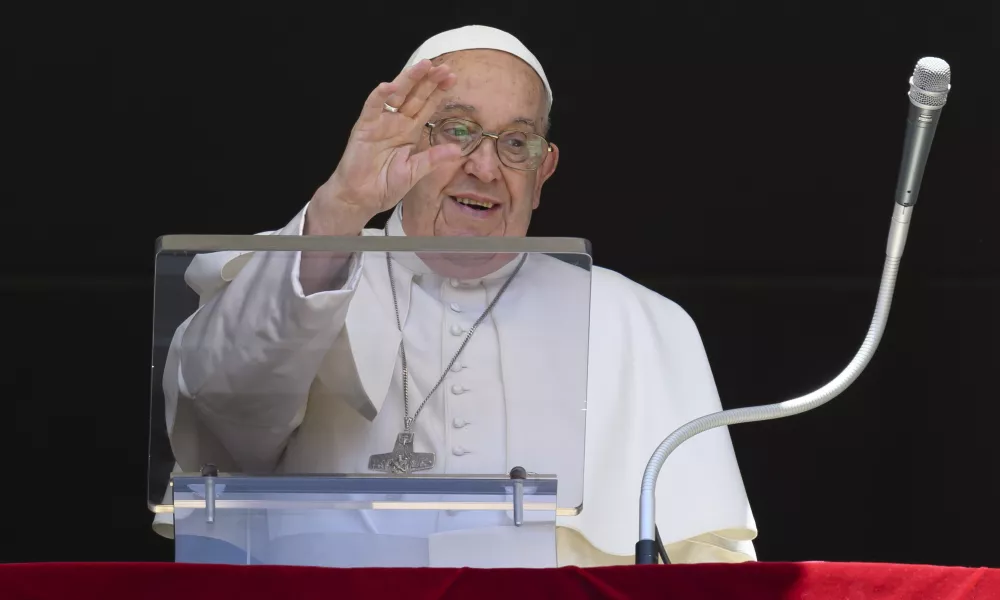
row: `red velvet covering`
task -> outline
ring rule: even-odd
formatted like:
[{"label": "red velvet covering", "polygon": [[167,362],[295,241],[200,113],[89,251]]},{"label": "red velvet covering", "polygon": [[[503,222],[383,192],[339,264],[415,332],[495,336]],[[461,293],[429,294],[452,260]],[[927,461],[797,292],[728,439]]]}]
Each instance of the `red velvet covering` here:
[{"label": "red velvet covering", "polygon": [[1000,570],[926,566],[836,563],[753,563],[733,565],[654,566],[537,570],[361,569],[345,570],[296,567],[187,565],[170,563],[144,564],[41,563],[0,566],[0,596],[3,600],[86,599],[114,600],[118,599],[181,600],[237,598],[241,600],[278,599],[385,598],[415,600],[446,598],[500,599],[557,598],[561,600],[605,598],[724,599],[876,600],[887,599],[954,600],[1000,600]]}]

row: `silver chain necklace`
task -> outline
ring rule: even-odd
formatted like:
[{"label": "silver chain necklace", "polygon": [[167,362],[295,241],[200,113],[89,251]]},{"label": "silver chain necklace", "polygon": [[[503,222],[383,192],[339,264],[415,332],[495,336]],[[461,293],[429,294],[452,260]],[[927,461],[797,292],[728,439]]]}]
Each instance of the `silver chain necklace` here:
[{"label": "silver chain necklace", "polygon": [[[511,275],[504,283],[496,295],[470,329],[438,380],[410,418],[409,413],[408,388],[408,369],[404,343],[401,336],[400,349],[402,368],[402,381],[404,401],[404,431],[398,435],[392,452],[371,455],[369,462],[369,470],[400,474],[408,474],[414,471],[426,470],[433,467],[435,460],[434,453],[415,452],[413,448],[414,440],[413,425],[427,402],[440,387],[449,372],[477,329],[490,313],[526,261],[527,254],[524,254]],[[402,328],[391,258],[387,251],[386,261],[398,331],[402,334]],[[383,233],[388,236],[387,228]]]}]

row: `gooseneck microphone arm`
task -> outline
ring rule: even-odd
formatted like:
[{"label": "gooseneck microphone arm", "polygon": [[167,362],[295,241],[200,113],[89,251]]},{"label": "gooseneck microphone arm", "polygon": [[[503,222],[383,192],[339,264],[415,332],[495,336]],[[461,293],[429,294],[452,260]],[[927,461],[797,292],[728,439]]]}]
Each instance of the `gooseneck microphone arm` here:
[{"label": "gooseneck microphone arm", "polygon": [[655,493],[658,476],[668,456],[685,441],[701,433],[718,427],[783,418],[803,413],[822,406],[845,391],[860,375],[872,359],[885,330],[899,267],[919,186],[938,118],[950,87],[950,69],[944,61],[933,57],[919,60],[911,81],[910,100],[911,106],[895,203],[888,236],[885,261],[873,317],[865,339],[854,358],[840,374],[824,386],[807,395],[775,404],[727,410],[703,416],[680,427],[662,441],[651,457],[643,475],[640,496],[640,535],[636,547],[636,564],[656,564],[656,550]]},{"label": "gooseneck microphone arm", "polygon": [[802,413],[821,406],[836,397],[855,381],[870,361],[884,332],[905,240],[912,208],[896,205],[892,220],[886,258],[873,319],[865,339],[854,358],[843,372],[823,387],[802,397],[774,404],[721,411],[698,418],[677,429],[658,446],[649,461],[643,476],[640,497],[640,540],[636,548],[636,564],[654,564],[656,546],[647,542],[655,539],[655,488],[659,473],[668,456],[685,441],[696,435],[717,427],[782,418]]}]

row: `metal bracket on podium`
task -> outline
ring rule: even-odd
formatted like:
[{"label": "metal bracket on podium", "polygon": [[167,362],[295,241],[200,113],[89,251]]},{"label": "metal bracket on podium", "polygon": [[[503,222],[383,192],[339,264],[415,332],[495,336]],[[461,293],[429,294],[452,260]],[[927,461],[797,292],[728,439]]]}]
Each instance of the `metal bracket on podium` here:
[{"label": "metal bracket on podium", "polygon": [[213,464],[204,464],[201,470],[201,475],[206,478],[204,494],[205,495],[206,519],[206,523],[214,523],[215,517],[215,499],[216,501],[215,478],[219,475],[217,467]]},{"label": "metal bracket on podium", "polygon": [[513,506],[514,524],[517,528],[523,525],[524,517],[524,481],[527,475],[526,470],[522,467],[514,467],[510,472],[510,477],[513,483]]}]

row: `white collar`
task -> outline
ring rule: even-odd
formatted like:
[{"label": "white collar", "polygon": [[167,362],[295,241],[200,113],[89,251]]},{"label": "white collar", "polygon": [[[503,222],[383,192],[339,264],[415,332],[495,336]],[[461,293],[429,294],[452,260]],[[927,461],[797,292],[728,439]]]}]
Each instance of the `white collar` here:
[{"label": "white collar", "polygon": [[[392,253],[393,260],[415,275],[436,275],[429,266],[414,253]],[[464,280],[464,283],[474,285],[480,283],[490,283],[499,279],[505,279],[513,273],[520,261],[520,255],[495,271],[481,278],[470,280]],[[406,236],[403,226],[402,217],[402,203],[400,202],[396,207],[386,223],[386,231],[389,236]]]}]

